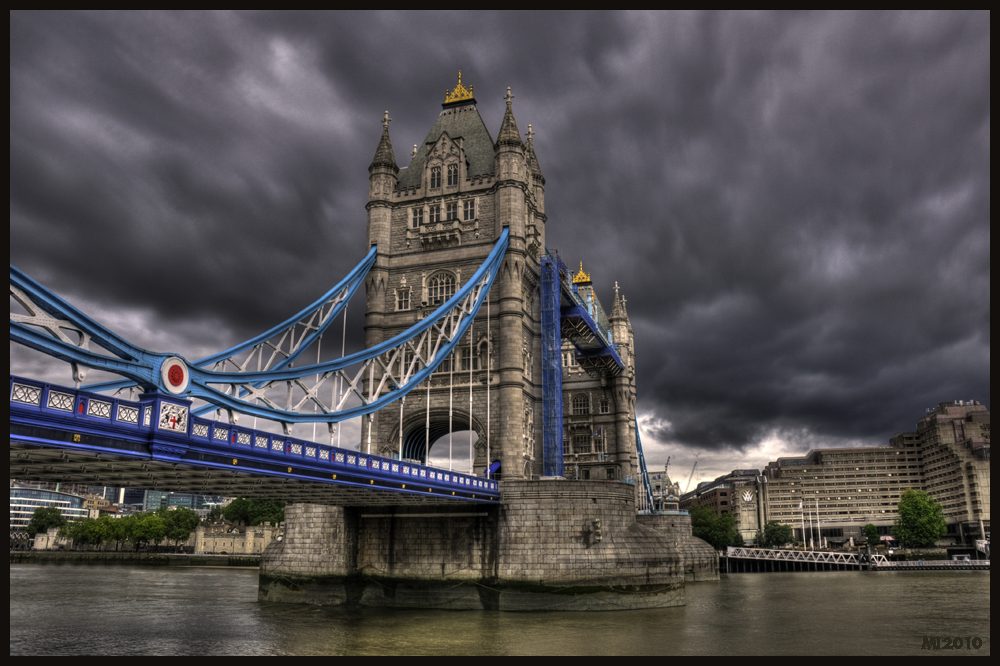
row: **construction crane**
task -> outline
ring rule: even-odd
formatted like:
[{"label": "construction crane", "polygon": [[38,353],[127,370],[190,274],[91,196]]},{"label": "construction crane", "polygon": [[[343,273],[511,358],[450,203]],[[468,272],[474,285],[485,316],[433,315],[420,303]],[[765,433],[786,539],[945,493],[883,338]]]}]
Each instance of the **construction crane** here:
[{"label": "construction crane", "polygon": [[690,490],[690,484],[692,479],[698,463],[697,458],[692,467],[692,469],[686,484],[685,493]]}]

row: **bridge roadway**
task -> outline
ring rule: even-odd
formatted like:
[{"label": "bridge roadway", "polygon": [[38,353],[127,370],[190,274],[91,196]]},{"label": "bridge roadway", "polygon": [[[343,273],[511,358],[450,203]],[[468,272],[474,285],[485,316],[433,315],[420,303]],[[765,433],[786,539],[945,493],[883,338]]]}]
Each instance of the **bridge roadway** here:
[{"label": "bridge roadway", "polygon": [[160,393],[146,394],[134,402],[10,375],[10,477],[28,481],[53,481],[219,495],[283,499],[289,502],[350,506],[498,503],[501,489],[497,481],[262,431],[191,416],[189,401]]}]

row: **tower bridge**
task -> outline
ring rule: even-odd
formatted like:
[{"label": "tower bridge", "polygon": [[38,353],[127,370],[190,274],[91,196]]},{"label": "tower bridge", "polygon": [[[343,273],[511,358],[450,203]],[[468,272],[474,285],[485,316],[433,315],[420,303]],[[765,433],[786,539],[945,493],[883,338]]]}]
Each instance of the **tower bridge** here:
[{"label": "tower bridge", "polygon": [[[391,145],[388,111],[369,171],[366,256],[339,284],[289,320],[231,349],[196,361],[137,347],[76,309],[12,266],[10,340],[68,362],[73,374],[73,389],[11,375],[11,473],[25,479],[57,478],[288,499],[286,538],[264,553],[260,597],[265,600],[500,609],[648,607],[683,604],[683,581],[718,577],[718,558],[708,545],[690,536],[690,519],[684,512],[655,513],[635,416],[635,357],[632,328],[617,283],[611,313],[605,311],[583,266],[575,275],[546,244],[545,185],[531,127],[522,140],[508,87],[505,113],[495,141],[481,119],[475,98],[459,79],[422,144],[414,145],[409,165],[400,168]],[[365,350],[322,361],[321,338],[362,285],[365,292]],[[431,447],[446,437],[451,446],[448,469],[429,465]],[[123,380],[82,386],[88,367],[115,373]],[[344,442],[339,423],[361,416],[361,441]],[[301,424],[313,424],[313,437],[300,438]],[[432,505],[479,505],[466,512]]]}]

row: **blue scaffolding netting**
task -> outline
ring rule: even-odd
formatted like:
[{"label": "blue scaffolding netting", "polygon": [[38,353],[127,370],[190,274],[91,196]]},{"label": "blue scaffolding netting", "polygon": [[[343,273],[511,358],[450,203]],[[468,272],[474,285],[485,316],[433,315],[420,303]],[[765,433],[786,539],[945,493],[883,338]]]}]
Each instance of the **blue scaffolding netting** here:
[{"label": "blue scaffolding netting", "polygon": [[542,371],[543,375],[543,476],[563,476],[563,444],[561,322],[561,274],[569,273],[557,254],[547,251],[541,262]]}]

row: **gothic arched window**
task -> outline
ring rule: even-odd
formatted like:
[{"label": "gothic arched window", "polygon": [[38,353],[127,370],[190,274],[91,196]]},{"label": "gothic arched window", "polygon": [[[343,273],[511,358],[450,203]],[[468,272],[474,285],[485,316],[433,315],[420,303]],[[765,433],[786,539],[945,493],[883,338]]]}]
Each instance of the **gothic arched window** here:
[{"label": "gothic arched window", "polygon": [[441,176],[442,176],[440,167],[432,167],[430,174],[430,188],[441,188]]},{"label": "gothic arched window", "polygon": [[456,284],[455,276],[448,273],[437,273],[428,280],[428,302],[431,304],[439,304],[450,298],[455,294]]},{"label": "gothic arched window", "polygon": [[478,354],[473,354],[471,350],[467,347],[463,347],[461,351],[461,370],[467,372],[470,370],[480,370],[480,358]]},{"label": "gothic arched window", "polygon": [[458,185],[459,177],[459,170],[457,165],[452,164],[447,166],[447,184],[450,186]]},{"label": "gothic arched window", "polygon": [[572,413],[574,416],[579,415],[588,415],[590,412],[589,403],[589,399],[587,395],[577,395],[572,398]]}]

